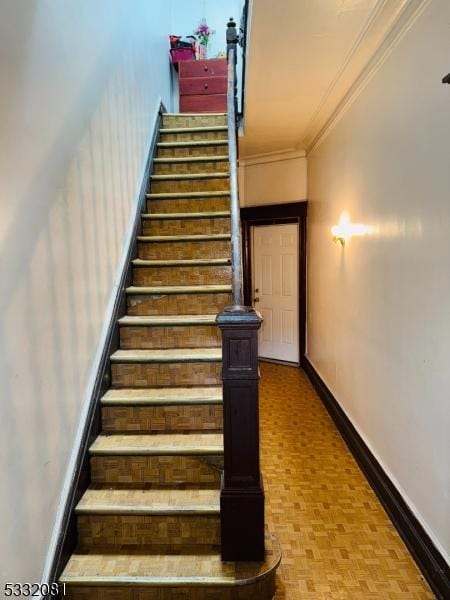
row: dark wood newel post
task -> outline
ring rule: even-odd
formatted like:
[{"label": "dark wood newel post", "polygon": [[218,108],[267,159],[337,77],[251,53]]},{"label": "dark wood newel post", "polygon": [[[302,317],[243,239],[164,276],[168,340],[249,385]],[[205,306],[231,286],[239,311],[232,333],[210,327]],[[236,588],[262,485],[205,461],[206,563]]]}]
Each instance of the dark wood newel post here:
[{"label": "dark wood newel post", "polygon": [[217,316],[217,323],[222,332],[223,361],[222,366],[224,425],[224,470],[221,487],[221,531],[222,559],[238,561],[243,560],[260,561],[264,560],[264,494],[260,470],[259,447],[259,409],[258,389],[259,379],[257,335],[262,320],[259,314],[251,308],[243,307],[231,307]]}]

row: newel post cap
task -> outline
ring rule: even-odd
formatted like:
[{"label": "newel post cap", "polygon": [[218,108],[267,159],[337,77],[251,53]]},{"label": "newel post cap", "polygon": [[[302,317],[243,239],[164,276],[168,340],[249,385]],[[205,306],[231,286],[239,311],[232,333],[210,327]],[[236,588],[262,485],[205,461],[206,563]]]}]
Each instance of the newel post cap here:
[{"label": "newel post cap", "polygon": [[262,316],[254,308],[245,306],[229,306],[224,309],[223,312],[216,316],[216,324],[221,328],[234,327],[254,329],[259,329],[263,320]]}]

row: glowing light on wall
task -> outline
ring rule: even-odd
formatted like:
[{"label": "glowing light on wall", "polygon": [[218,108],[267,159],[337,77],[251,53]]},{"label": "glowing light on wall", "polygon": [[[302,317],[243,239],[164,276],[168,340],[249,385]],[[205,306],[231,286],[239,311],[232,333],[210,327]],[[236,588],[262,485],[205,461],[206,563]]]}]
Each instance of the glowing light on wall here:
[{"label": "glowing light on wall", "polygon": [[352,236],[364,236],[375,232],[376,228],[373,226],[357,223],[351,223],[349,213],[345,212],[341,214],[338,224],[334,225],[331,229],[334,241],[339,243],[343,246]]}]

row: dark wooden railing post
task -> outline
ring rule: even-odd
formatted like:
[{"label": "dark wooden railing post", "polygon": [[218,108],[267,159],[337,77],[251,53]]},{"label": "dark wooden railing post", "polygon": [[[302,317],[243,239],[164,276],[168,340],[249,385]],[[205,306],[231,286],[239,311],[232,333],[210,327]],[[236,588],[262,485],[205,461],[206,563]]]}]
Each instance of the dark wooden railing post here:
[{"label": "dark wooden railing post", "polygon": [[257,335],[262,321],[260,315],[252,309],[243,307],[239,310],[229,307],[217,317],[217,323],[222,332],[222,363],[224,430],[224,470],[221,487],[221,533],[222,559],[235,561],[248,560],[260,561],[264,559],[264,493],[260,471],[259,448],[259,408],[258,389],[259,379]]},{"label": "dark wooden railing post", "polygon": [[236,47],[238,40],[235,22],[230,18],[227,32],[228,68],[228,143],[230,170],[232,273],[232,305],[217,316],[216,321],[222,332],[222,365],[224,428],[224,469],[221,485],[221,533],[222,559],[229,561],[262,561],[264,557],[264,494],[260,469],[259,446],[259,404],[258,391],[259,379],[258,356],[258,333],[262,320],[260,315],[252,308],[243,305],[241,232],[237,177],[237,152],[235,95],[236,85]]}]

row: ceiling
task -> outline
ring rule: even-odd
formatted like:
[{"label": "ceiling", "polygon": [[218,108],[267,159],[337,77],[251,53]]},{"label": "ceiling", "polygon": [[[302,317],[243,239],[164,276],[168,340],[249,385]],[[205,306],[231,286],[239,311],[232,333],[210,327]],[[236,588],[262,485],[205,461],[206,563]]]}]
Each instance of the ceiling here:
[{"label": "ceiling", "polygon": [[397,0],[253,0],[249,36],[246,84],[244,135],[240,142],[240,154],[242,158],[268,153],[307,149],[377,48],[405,1]]}]

